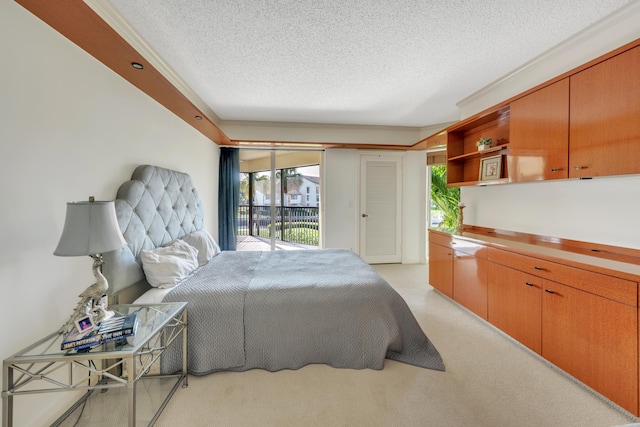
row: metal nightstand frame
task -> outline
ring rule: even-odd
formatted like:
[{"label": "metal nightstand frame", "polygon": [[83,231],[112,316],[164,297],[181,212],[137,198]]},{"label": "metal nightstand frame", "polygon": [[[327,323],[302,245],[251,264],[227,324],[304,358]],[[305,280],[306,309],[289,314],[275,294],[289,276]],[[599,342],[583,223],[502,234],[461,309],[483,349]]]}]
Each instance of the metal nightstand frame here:
[{"label": "metal nightstand frame", "polygon": [[[60,351],[60,344],[63,338],[61,333],[55,332],[8,358],[3,361],[2,401],[3,411],[2,427],[13,427],[13,397],[21,395],[39,393],[86,390],[88,395],[97,389],[127,388],[128,426],[136,426],[136,383],[142,378],[176,378],[176,382],[154,416],[149,425],[153,425],[181,382],[183,387],[188,387],[187,344],[187,303],[164,303],[162,304],[118,305],[109,307],[118,314],[124,314],[136,311],[145,315],[145,319],[153,325],[147,330],[139,327],[132,343],[119,346],[115,342],[104,344],[85,353],[77,353],[73,351]],[[182,333],[182,371],[171,375],[147,375],[153,364]],[[85,395],[58,420],[60,421],[68,415],[89,396]],[[66,368],[67,372],[65,380],[61,378],[59,371]],[[40,387],[33,388],[34,383]]]}]

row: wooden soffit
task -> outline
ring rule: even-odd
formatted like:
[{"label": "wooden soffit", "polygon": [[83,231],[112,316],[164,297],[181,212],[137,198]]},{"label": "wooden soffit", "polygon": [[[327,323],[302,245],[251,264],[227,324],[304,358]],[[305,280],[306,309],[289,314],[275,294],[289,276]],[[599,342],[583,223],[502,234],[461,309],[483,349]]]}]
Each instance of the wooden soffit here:
[{"label": "wooden soffit", "polygon": [[[97,14],[94,10],[81,0],[14,0],[19,4],[88,53],[182,119],[217,144],[231,144],[230,139],[197,107],[135,49]],[[143,69],[133,68],[132,63],[142,64]]]}]

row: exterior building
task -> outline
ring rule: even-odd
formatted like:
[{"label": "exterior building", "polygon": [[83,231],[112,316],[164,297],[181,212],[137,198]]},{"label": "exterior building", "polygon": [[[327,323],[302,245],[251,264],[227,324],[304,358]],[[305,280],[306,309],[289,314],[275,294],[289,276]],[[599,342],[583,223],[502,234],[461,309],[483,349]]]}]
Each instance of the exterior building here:
[{"label": "exterior building", "polygon": [[[312,176],[301,176],[302,184],[297,188],[289,190],[285,195],[284,206],[301,207],[318,207],[320,203],[320,178]],[[263,206],[269,205],[271,202],[271,198],[269,194],[265,194],[256,189],[254,196],[254,205]],[[277,207],[280,205],[280,196],[278,193],[275,198]]]}]

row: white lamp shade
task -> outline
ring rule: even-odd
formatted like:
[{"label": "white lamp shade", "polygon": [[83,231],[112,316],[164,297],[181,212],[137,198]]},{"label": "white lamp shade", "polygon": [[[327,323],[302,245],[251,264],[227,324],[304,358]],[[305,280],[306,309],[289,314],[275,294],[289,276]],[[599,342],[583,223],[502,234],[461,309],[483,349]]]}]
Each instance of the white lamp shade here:
[{"label": "white lamp shade", "polygon": [[84,202],[68,202],[64,228],[60,240],[54,254],[58,256],[75,256],[100,254],[118,249],[124,246],[126,242],[121,232],[118,224],[113,201],[88,201]]}]

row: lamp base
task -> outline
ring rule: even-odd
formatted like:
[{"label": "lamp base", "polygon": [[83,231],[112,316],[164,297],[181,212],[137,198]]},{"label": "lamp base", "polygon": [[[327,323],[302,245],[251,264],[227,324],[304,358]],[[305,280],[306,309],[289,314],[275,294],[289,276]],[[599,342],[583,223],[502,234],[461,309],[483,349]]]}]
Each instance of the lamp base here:
[{"label": "lamp base", "polygon": [[69,332],[71,325],[75,325],[75,321],[86,316],[92,316],[95,325],[101,321],[114,316],[113,312],[108,310],[106,293],[108,289],[108,283],[101,271],[101,267],[104,263],[101,254],[89,255],[93,260],[93,273],[97,281],[86,289],[78,296],[81,298],[73,313],[67,322],[62,327],[60,331],[64,333]]}]

